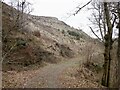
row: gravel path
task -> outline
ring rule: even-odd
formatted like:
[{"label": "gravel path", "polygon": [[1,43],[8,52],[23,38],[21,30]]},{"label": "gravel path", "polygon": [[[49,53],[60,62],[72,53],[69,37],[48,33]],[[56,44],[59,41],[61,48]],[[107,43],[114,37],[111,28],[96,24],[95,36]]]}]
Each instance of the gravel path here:
[{"label": "gravel path", "polygon": [[81,57],[77,57],[79,58],[70,59],[65,61],[60,62],[62,63],[56,64],[50,64],[44,67],[35,74],[37,74],[36,76],[31,78],[25,83],[24,84],[22,87],[27,88],[62,88],[62,86],[59,80],[59,77],[65,69],[75,65],[81,62],[82,63],[83,61]]}]

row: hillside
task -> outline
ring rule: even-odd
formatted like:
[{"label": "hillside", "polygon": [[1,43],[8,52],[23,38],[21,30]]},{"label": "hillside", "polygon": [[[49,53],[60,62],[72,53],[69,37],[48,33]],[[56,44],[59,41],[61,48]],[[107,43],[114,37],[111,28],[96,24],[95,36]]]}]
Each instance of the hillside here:
[{"label": "hillside", "polygon": [[[10,86],[12,82],[8,82],[8,79],[10,79],[9,73],[13,72],[17,73],[29,70],[33,70],[35,69],[46,65],[58,63],[71,60],[79,56],[79,57],[83,55],[87,55],[86,52],[88,52],[88,54],[97,55],[95,56],[101,55],[103,49],[104,48],[98,44],[101,43],[93,39],[84,32],[81,30],[76,29],[70,26],[54,17],[37,16],[29,15],[24,15],[27,19],[25,27],[20,30],[18,30],[15,28],[13,28],[13,22],[14,19],[10,11],[14,9],[15,12],[18,12],[13,8],[11,7],[4,3],[3,2],[2,11],[2,20],[3,24],[2,28],[3,52],[3,58],[4,56],[3,65],[3,83],[4,87],[13,87],[15,86]],[[100,63],[101,66],[102,64],[102,60],[101,58],[98,62],[95,58],[97,57],[94,57],[95,63]],[[89,46],[90,50],[86,47]],[[70,65],[67,66],[71,66],[71,61],[70,63],[69,61]]]},{"label": "hillside", "polygon": [[[50,62],[56,62],[55,59],[56,61],[58,57],[63,58],[65,57],[70,58],[75,56],[76,55],[81,53],[81,48],[84,47],[85,44],[89,43],[92,38],[91,38],[85,33],[81,30],[76,30],[78,29],[73,28],[61,21],[54,17],[50,17],[38,16],[29,15],[27,20],[28,24],[20,31],[14,30],[10,30],[10,28],[12,25],[12,19],[10,11],[11,7],[5,4],[3,4],[3,13],[2,17],[3,25],[3,53],[6,53],[8,50],[9,52],[10,46],[13,47],[16,42],[17,44],[10,53],[12,53],[13,56],[11,58],[11,54],[8,54],[7,59],[6,63],[20,63],[24,64],[25,62],[29,64],[35,63],[43,60]],[[30,60],[24,62],[25,58],[29,58]],[[23,54],[23,58],[22,59],[20,53]],[[6,35],[8,36],[4,38],[4,35]],[[37,60],[35,59],[36,57],[37,59]],[[26,52],[23,51],[25,50]],[[34,56],[35,58],[32,57]],[[33,58],[32,60],[30,59]],[[14,60],[15,58],[15,62]],[[28,55],[30,56],[27,56]],[[55,60],[52,60],[53,59]]]}]

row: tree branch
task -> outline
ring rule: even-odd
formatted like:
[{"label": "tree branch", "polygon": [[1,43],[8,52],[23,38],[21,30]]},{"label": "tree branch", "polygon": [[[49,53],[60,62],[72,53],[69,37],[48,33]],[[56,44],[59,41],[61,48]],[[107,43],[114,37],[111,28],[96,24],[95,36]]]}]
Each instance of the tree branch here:
[{"label": "tree branch", "polygon": [[101,41],[100,37],[95,33],[93,29],[89,26],[89,27],[94,35]]},{"label": "tree branch", "polygon": [[114,26],[115,22],[117,18],[117,15],[114,13],[112,13],[115,17],[112,24],[112,29]]},{"label": "tree branch", "polygon": [[76,16],[74,15],[78,14],[79,11],[89,4],[92,0],[90,0],[90,1],[81,7],[79,7],[79,9],[72,15]]},{"label": "tree branch", "polygon": [[9,50],[9,51],[4,54],[2,59],[3,61],[6,57],[16,45],[18,43],[15,43]]}]

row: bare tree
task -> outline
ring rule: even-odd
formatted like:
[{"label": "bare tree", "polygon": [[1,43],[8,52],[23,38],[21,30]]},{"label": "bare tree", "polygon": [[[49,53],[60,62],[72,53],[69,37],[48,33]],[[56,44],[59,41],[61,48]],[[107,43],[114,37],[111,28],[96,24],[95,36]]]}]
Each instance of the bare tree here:
[{"label": "bare tree", "polygon": [[96,5],[96,2],[94,2],[93,7],[92,9],[96,10],[95,13],[92,14],[94,18],[94,21],[91,22],[96,26],[97,26],[98,29],[97,29],[100,33],[101,37],[100,37],[96,34],[95,30],[92,29],[92,27],[90,27],[91,30],[96,37],[100,40],[102,40],[103,43],[105,47],[104,54],[104,63],[103,68],[104,68],[102,80],[102,85],[109,87],[110,85],[110,74],[111,58],[112,60],[111,56],[112,56],[111,54],[113,42],[114,42],[113,37],[113,28],[115,28],[117,19],[117,16],[115,12],[116,10],[115,11],[116,7],[116,3],[109,3],[105,2],[101,3],[98,3],[98,0]]},{"label": "bare tree", "polygon": [[[100,32],[101,38],[96,34],[92,28],[91,26],[90,28],[91,30],[96,37],[97,35],[97,37],[100,41],[101,39],[105,47],[104,54],[104,63],[103,67],[104,69],[102,79],[102,83],[101,81],[102,85],[103,85],[107,87],[111,86],[110,85],[110,72],[111,58],[112,60],[111,55],[111,53],[113,41],[112,39],[113,31],[114,24],[116,20],[116,17],[113,19],[113,17],[111,17],[111,13],[109,7],[110,4],[106,3],[108,2],[103,2],[102,4],[98,3],[97,5],[96,2],[93,6],[94,9],[97,10],[98,14],[96,15],[94,12],[93,14],[95,22],[96,23],[92,22],[97,25],[99,29],[97,30]],[[83,6],[84,7],[78,9],[74,14],[74,15],[76,14],[83,8],[91,2],[91,1],[89,2]],[[113,20],[113,21],[112,23],[111,20]]]},{"label": "bare tree", "polygon": [[[94,18],[95,22],[93,22],[95,26],[96,24],[98,27],[98,31],[100,32],[101,38],[96,34],[92,28],[91,26],[90,28],[91,30],[96,37],[97,35],[97,37],[100,41],[101,39],[105,47],[104,54],[104,63],[103,67],[104,69],[102,79],[102,83],[101,81],[102,85],[103,85],[107,87],[111,86],[110,85],[110,72],[111,58],[112,60],[111,55],[111,53],[113,41],[112,39],[113,31],[114,24],[116,20],[116,16],[115,18],[112,23],[111,21],[112,19],[110,10],[108,5],[111,5],[106,2],[100,3],[96,3],[99,2],[98,0],[95,4],[94,2],[93,9],[94,9],[98,12],[97,16],[96,13],[93,13]],[[79,8],[79,10],[75,12],[75,14],[74,15],[78,13],[82,8]],[[89,1],[87,4],[82,7],[84,7],[90,3]]]},{"label": "bare tree", "polygon": [[[27,24],[28,16],[32,11],[31,4],[32,3],[30,3],[25,0],[18,0],[17,3],[16,1],[14,5],[14,2],[11,2],[11,6],[16,8],[16,9],[12,8],[11,14],[12,12],[11,16],[13,16],[14,26],[13,24],[14,29],[15,27],[19,30],[23,29],[26,24]],[[15,10],[17,9],[17,11]]]},{"label": "bare tree", "polygon": [[[6,40],[7,37],[11,31],[15,30],[19,31],[24,29],[23,28],[27,25],[28,21],[27,22],[28,18],[27,16],[31,13],[30,12],[33,10],[29,7],[31,7],[31,4],[25,0],[19,0],[15,1],[11,1],[10,4],[11,2],[10,12],[10,16],[9,16],[12,22],[12,25],[11,23],[8,31],[8,32],[4,34],[2,38],[3,38],[3,43],[5,39]],[[3,61],[6,57],[17,44],[17,43],[16,41],[13,45],[13,47],[12,45],[10,49],[9,47],[9,50],[6,50],[8,51],[3,54]],[[6,48],[8,48],[7,46]]]}]

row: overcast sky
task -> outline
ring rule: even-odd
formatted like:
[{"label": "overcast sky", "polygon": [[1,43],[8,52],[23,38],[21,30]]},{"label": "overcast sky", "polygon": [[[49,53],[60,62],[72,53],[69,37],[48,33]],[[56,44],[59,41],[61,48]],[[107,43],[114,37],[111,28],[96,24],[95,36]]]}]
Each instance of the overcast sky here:
[{"label": "overcast sky", "polygon": [[89,1],[91,0],[36,0],[32,1],[34,0],[28,0],[32,2],[30,3],[34,3],[33,4],[34,11],[31,13],[35,15],[46,16],[51,16],[56,17],[60,20],[64,21],[65,22],[71,26],[76,27],[74,28],[79,28],[81,29],[90,35],[91,35],[90,30],[88,27],[89,22],[88,18],[90,15],[89,10],[88,12],[87,8],[85,8],[79,12],[76,16],[69,16],[73,13],[78,9],[76,7],[80,5],[81,6],[88,2]]},{"label": "overcast sky", "polygon": [[[41,16],[48,16],[57,17],[58,19],[63,21],[69,25],[75,27],[75,28],[79,28],[81,29],[91,36],[92,34],[89,28],[88,29],[88,24],[90,24],[89,19],[88,21],[88,17],[90,17],[90,11],[87,10],[87,8],[82,9],[76,16],[69,16],[73,13],[78,9],[76,7],[80,5],[81,6],[88,2],[89,1],[91,0],[26,0],[32,3],[33,4],[32,6],[34,10],[33,11],[31,14]],[[4,0],[5,2],[9,2],[9,0]]]}]

